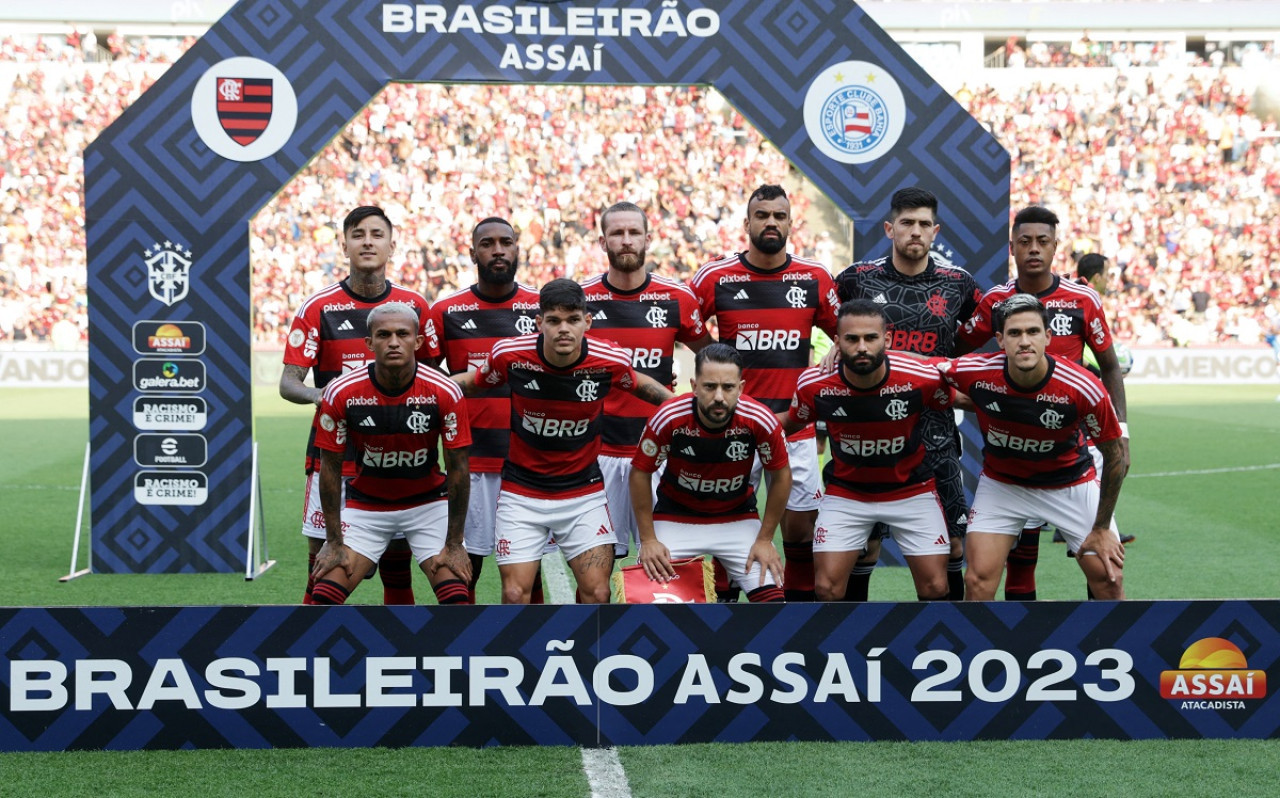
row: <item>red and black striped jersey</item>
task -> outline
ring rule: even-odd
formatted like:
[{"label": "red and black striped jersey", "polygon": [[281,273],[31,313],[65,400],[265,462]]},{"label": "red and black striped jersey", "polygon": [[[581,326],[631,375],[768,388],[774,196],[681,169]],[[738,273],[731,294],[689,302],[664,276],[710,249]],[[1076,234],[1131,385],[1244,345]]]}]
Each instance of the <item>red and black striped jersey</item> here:
[{"label": "red and black striped jersey", "polygon": [[604,402],[612,390],[632,391],[638,382],[627,352],[604,340],[584,335],[579,360],[564,368],[555,367],[545,359],[541,333],[498,342],[476,374],[477,385],[488,388],[509,385],[511,399],[509,456],[502,470],[502,490],[537,498],[572,498],[603,489],[599,464]]},{"label": "red and black striped jersey", "polygon": [[[720,340],[737,348],[744,358],[744,392],[778,413],[786,410],[793,395],[799,374],[810,365],[812,328],[817,327],[834,339],[839,301],[832,276],[823,264],[789,255],[785,266],[770,272],[748,265],[743,252],[704,264],[695,275],[690,286],[700,304],[705,321],[715,317]],[[813,436],[812,426],[793,436],[793,440]]]},{"label": "red and black striped jersey", "polygon": [[883,501],[901,499],[927,492],[933,488],[933,473],[926,464],[922,418],[924,410],[950,411],[954,394],[933,363],[890,351],[885,360],[887,372],[882,382],[868,389],[857,388],[846,378],[843,367],[825,374],[815,367],[802,372],[788,416],[798,422],[826,421],[832,456],[823,476],[829,494],[862,501]]},{"label": "red and black striped jersey", "polygon": [[1086,438],[1106,442],[1121,437],[1116,413],[1101,381],[1084,367],[1061,358],[1045,355],[1050,365],[1043,381],[1031,388],[1021,388],[1008,378],[1006,354],[1000,353],[966,355],[953,361],[946,373],[946,380],[973,400],[984,441],[983,473],[996,480],[1026,487],[1064,487],[1086,482],[1096,477],[1093,462],[1086,445]]},{"label": "red and black striped jersey", "polygon": [[[478,371],[498,341],[537,331],[535,319],[539,311],[539,294],[534,289],[515,283],[509,295],[499,300],[488,300],[473,286],[439,299],[431,307],[431,319],[440,336],[446,368],[450,374]],[[472,446],[470,454],[470,470],[474,473],[499,473],[507,457],[510,432],[510,407],[509,388],[503,385],[466,399],[471,423]]]},{"label": "red and black striped jersey", "polygon": [[669,400],[659,407],[645,427],[632,462],[634,468],[653,474],[665,460],[666,466],[658,485],[654,519],[696,524],[709,524],[751,519],[758,516],[756,496],[750,479],[756,453],[767,470],[777,470],[789,465],[785,437],[775,415],[767,407],[745,395],[741,396],[733,414],[723,427],[712,429],[704,425],[697,413],[694,394],[686,394]]},{"label": "red and black striped jersey", "polygon": [[322,400],[316,443],[321,450],[353,452],[356,474],[346,485],[346,507],[376,511],[402,509],[445,498],[446,493],[437,450],[438,440],[448,449],[466,448],[471,442],[467,412],[460,387],[433,367],[418,363],[414,380],[401,390],[392,394],[376,382],[374,363],[364,369],[347,374],[329,383]]},{"label": "red and black striped jersey", "polygon": [[[1048,330],[1050,337],[1047,353],[1078,363],[1083,363],[1084,347],[1088,346],[1095,353],[1106,351],[1114,344],[1099,294],[1090,286],[1055,276],[1048,290],[1035,295],[1049,312]],[[976,311],[961,331],[961,338],[974,347],[981,346],[994,337],[992,315],[994,306],[1020,292],[1015,279],[991,289],[984,295]]]},{"label": "red and black striped jersey", "polygon": [[[582,282],[588,311],[592,314],[591,335],[608,340],[631,351],[633,368],[669,388],[674,386],[674,343],[696,341],[706,334],[697,300],[682,282],[649,273],[642,287],[625,292],[611,286],[603,274]],[[602,453],[608,456],[631,457],[647,419],[653,414],[653,406],[630,393],[616,391],[609,394],[604,411],[609,420],[602,433]]]},{"label": "red and black striped jersey", "polygon": [[[345,279],[323,289],[305,300],[292,322],[283,359],[284,364],[311,369],[315,386],[322,390],[334,379],[348,372],[360,369],[373,362],[373,352],[366,346],[368,314],[375,306],[394,301],[410,304],[417,311],[424,342],[416,354],[420,362],[432,362],[440,356],[440,346],[435,327],[430,320],[428,303],[421,294],[388,281],[385,291],[378,297],[370,299],[354,294]],[[315,445],[319,413],[318,409],[308,438],[305,466],[308,473],[319,468],[319,452]],[[344,464],[344,475],[351,476],[356,471],[349,455]]]}]

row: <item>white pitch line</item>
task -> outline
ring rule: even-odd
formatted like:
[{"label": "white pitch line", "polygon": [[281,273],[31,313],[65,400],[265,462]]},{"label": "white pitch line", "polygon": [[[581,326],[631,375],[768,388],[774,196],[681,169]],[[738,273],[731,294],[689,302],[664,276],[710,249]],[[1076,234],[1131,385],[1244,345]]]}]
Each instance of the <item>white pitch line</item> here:
[{"label": "white pitch line", "polygon": [[1273,463],[1264,465],[1229,467],[1210,469],[1203,469],[1180,471],[1159,472],[1127,475],[1126,479],[1157,477],[1184,476],[1218,474],[1256,471],[1280,469],[1280,463]]},{"label": "white pitch line", "polygon": [[[592,798],[631,798],[629,783],[615,748],[593,748],[583,747],[581,751],[584,772],[588,780]],[[549,597],[554,604],[569,604],[575,601],[575,592],[568,576],[567,565],[559,551],[543,557],[542,561]]]}]

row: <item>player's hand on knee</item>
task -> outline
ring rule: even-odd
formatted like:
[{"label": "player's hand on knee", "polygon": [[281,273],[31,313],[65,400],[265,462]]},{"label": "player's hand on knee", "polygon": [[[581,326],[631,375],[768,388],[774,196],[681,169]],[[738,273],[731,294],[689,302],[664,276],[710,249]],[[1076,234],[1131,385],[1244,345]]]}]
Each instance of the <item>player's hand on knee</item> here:
[{"label": "player's hand on knee", "polygon": [[671,564],[669,549],[659,541],[655,540],[641,544],[638,560],[651,580],[668,582],[675,578],[675,571]]},{"label": "player's hand on knee", "polygon": [[1097,556],[1104,568],[1108,582],[1115,582],[1122,572],[1125,555],[1124,546],[1108,527],[1096,527],[1089,534],[1081,545],[1080,554],[1093,554]]},{"label": "player's hand on knee", "polygon": [[320,579],[335,569],[341,568],[349,581],[351,578],[354,565],[351,555],[351,550],[343,544],[331,545],[327,540],[317,554],[312,574],[314,579]]},{"label": "player's hand on knee", "polygon": [[455,577],[469,584],[472,578],[472,569],[469,555],[462,544],[446,544],[441,552],[429,559],[427,564],[431,575],[435,576],[442,567],[452,572]]},{"label": "player's hand on knee", "polygon": [[782,588],[784,571],[782,559],[771,541],[757,540],[752,546],[748,553],[745,566],[746,573],[750,574],[755,563],[761,567],[760,583],[755,587],[764,587],[766,575],[772,575],[775,585]]}]

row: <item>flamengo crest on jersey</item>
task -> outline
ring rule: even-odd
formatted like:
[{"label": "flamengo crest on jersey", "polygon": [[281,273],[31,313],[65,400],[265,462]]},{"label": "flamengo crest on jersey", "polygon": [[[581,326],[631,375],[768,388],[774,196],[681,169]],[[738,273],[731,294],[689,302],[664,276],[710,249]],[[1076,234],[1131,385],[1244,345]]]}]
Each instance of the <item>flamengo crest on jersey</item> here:
[{"label": "flamengo crest on jersey", "polygon": [[445,478],[438,464],[437,441],[451,449],[470,446],[470,422],[459,386],[436,369],[419,363],[413,381],[402,391],[389,395],[376,381],[374,363],[338,378],[326,388],[318,416],[317,447],[329,451],[344,451],[354,455],[355,475],[346,485],[346,507],[378,511],[406,508],[445,498]]},{"label": "flamengo crest on jersey", "polygon": [[[697,300],[689,289],[678,281],[650,273],[641,287],[630,291],[619,290],[609,284],[606,275],[598,275],[583,282],[587,309],[592,315],[591,335],[610,341],[631,352],[632,367],[670,389],[674,385],[674,342],[687,343],[701,339],[706,332]],[[613,391],[607,396],[604,413],[609,419],[602,432],[602,451],[605,456],[630,457],[647,420],[654,410],[652,405],[627,392]]]},{"label": "flamengo crest on jersey", "polygon": [[721,523],[757,518],[757,503],[750,476],[757,453],[766,469],[775,470],[788,466],[786,441],[776,417],[767,407],[745,395],[741,396],[732,416],[724,427],[714,430],[704,426],[697,414],[694,394],[686,394],[667,401],[657,409],[645,427],[632,461],[633,468],[649,473],[657,471],[661,463],[666,463],[657,491],[654,519],[696,524]]},{"label": "flamengo crest on jersey", "polygon": [[1121,437],[1115,410],[1100,380],[1083,367],[1066,360],[1047,355],[1049,370],[1041,384],[1031,389],[1019,388],[1007,378],[1004,352],[989,354],[973,354],[954,360],[945,378],[974,401],[984,442],[983,473],[996,480],[1027,487],[1065,487],[1089,481],[1095,477],[1093,462],[1086,448],[1086,436],[1102,443]]},{"label": "flamengo crest on jersey", "polygon": [[[283,358],[284,364],[311,369],[315,386],[323,390],[334,378],[362,368],[373,361],[373,353],[366,345],[368,313],[374,308],[387,302],[403,302],[415,308],[420,320],[419,332],[425,341],[415,354],[423,363],[440,356],[439,339],[431,319],[427,302],[419,293],[390,282],[381,296],[371,299],[361,297],[350,290],[347,279],[325,288],[305,300],[292,322]],[[308,439],[305,467],[308,472],[319,468],[319,452],[315,444],[319,414],[317,410]],[[355,475],[354,465],[349,456],[344,465],[344,476]]]}]

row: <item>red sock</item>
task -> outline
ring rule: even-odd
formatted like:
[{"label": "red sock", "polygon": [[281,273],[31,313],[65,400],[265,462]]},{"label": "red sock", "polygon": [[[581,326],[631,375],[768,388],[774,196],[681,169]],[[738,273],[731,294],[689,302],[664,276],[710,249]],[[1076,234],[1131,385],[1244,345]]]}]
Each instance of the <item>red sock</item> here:
[{"label": "red sock", "polygon": [[713,557],[714,588],[718,603],[739,603],[740,589],[730,581],[728,574],[719,560]]},{"label": "red sock", "polygon": [[813,547],[812,540],[798,543],[783,543],[784,561],[784,590],[787,601],[814,601],[816,597],[814,584]]},{"label": "red sock", "polygon": [[1035,569],[1037,564],[1040,529],[1024,529],[1015,548],[1011,550],[1006,563],[1005,599],[1009,601],[1028,601],[1036,599]]},{"label": "red sock", "polygon": [[749,592],[747,595],[748,601],[754,603],[780,603],[785,601],[785,595],[783,590],[773,585],[768,585]]},{"label": "red sock", "polygon": [[462,604],[472,604],[467,584],[461,580],[455,579],[440,582],[432,587],[439,605]]},{"label": "red sock", "polygon": [[379,561],[378,566],[384,589],[384,605],[411,605],[415,603],[412,587],[412,576],[410,568],[412,553],[407,549],[393,548],[386,551]]},{"label": "red sock", "polygon": [[348,590],[337,583],[326,579],[320,579],[315,584],[312,591],[313,603],[319,605],[343,605],[351,593]]},{"label": "red sock", "polygon": [[313,574],[316,558],[316,554],[309,554],[308,559],[308,577],[303,602],[304,605],[311,605],[315,604],[312,595],[312,591],[314,587],[315,581]]}]

